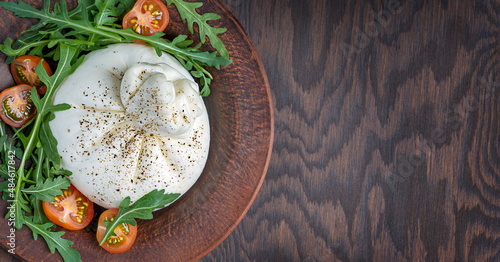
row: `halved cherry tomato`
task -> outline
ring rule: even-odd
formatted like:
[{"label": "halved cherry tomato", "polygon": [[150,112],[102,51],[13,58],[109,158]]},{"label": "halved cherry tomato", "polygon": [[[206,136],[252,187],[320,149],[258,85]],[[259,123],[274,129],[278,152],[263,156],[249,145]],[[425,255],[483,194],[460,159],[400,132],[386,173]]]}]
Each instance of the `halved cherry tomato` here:
[{"label": "halved cherry tomato", "polygon": [[68,189],[62,190],[62,195],[56,196],[53,202],[43,202],[43,207],[45,215],[55,224],[70,230],[79,230],[85,228],[90,223],[93,218],[94,211],[92,202],[90,201],[72,185]]},{"label": "halved cherry tomato", "polygon": [[19,128],[31,120],[36,114],[37,110],[31,99],[31,93],[32,87],[28,85],[16,85],[18,86],[11,87],[4,90],[0,93],[0,101],[2,102],[2,106],[0,114],[0,117],[4,122],[13,127]]},{"label": "halved cherry tomato", "polygon": [[134,32],[138,33],[138,34],[147,36],[155,34],[157,32],[162,32],[167,27],[169,20],[169,15],[167,7],[161,1],[157,0],[138,0],[135,4],[133,8],[124,16],[122,23],[123,28],[132,28]]},{"label": "halved cherry tomato", "polygon": [[[115,228],[114,232],[117,236],[110,236],[102,246],[105,250],[111,253],[121,253],[127,251],[133,244],[135,240],[137,233],[137,226],[132,226],[127,223],[123,223]],[[104,225],[104,221],[108,221],[112,222],[118,213],[119,209],[109,209],[102,213],[99,218],[98,225],[98,229],[96,235],[98,243],[101,241],[106,231],[106,226]]]},{"label": "halved cherry tomato", "polygon": [[[47,88],[45,84],[40,80],[38,76],[35,72],[35,69],[42,59],[40,57],[31,55],[26,55],[16,58],[11,64],[10,68],[14,79],[17,84],[25,84],[36,87],[38,94],[45,94]],[[52,75],[52,71],[48,63],[43,59],[42,65],[50,77]]]}]

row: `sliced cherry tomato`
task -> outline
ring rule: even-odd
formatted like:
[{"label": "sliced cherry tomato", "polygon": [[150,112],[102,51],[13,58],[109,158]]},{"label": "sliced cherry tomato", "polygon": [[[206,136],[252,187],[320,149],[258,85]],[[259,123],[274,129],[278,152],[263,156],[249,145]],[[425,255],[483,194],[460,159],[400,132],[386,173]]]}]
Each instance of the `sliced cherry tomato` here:
[{"label": "sliced cherry tomato", "polygon": [[[137,225],[132,227],[129,223],[124,223],[115,228],[114,232],[116,236],[110,236],[102,246],[105,250],[111,253],[121,253],[127,251],[133,244],[135,240],[137,233]],[[112,222],[118,213],[119,209],[109,209],[102,213],[99,219],[98,225],[98,229],[96,235],[98,243],[101,241],[106,231],[106,226],[104,225],[104,221],[108,221]]]},{"label": "sliced cherry tomato", "polygon": [[[38,76],[35,72],[35,70],[38,65],[42,60],[40,57],[31,55],[25,55],[17,58],[11,63],[10,69],[14,79],[17,84],[25,84],[36,87],[38,94],[45,94],[47,88],[45,84],[40,80]],[[50,77],[52,75],[52,71],[48,63],[43,59],[42,65]]]},{"label": "sliced cherry tomato", "polygon": [[53,202],[43,202],[43,207],[45,215],[55,224],[70,230],[79,230],[84,228],[92,221],[94,212],[93,203],[90,201],[72,185],[68,189],[62,190],[62,195],[56,196]]},{"label": "sliced cherry tomato", "polygon": [[132,28],[134,32],[138,33],[138,34],[147,36],[155,34],[157,32],[162,32],[167,27],[169,20],[169,15],[167,7],[161,1],[157,0],[138,0],[135,4],[132,10],[129,11],[124,17],[122,23],[123,28]]},{"label": "sliced cherry tomato", "polygon": [[31,120],[36,114],[36,108],[33,103],[31,99],[31,93],[32,87],[28,85],[16,85],[18,86],[11,87],[4,90],[0,93],[0,100],[2,103],[2,108],[0,113],[0,117],[4,122],[13,127],[19,128]]}]

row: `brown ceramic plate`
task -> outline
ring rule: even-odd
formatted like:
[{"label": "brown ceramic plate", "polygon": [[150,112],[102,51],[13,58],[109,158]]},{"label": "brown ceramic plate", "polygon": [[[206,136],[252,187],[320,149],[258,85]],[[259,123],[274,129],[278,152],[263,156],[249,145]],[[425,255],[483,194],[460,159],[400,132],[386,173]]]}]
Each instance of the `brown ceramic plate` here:
[{"label": "brown ceramic plate", "polygon": [[[224,240],[236,226],[247,212],[260,188],[268,168],[273,140],[273,113],[269,86],[263,65],[248,35],[227,7],[218,0],[204,0],[200,12],[212,12],[220,14],[222,18],[214,23],[215,26],[228,28],[227,32],[219,36],[226,44],[233,62],[230,66],[217,70],[210,70],[214,77],[211,87],[212,93],[205,101],[209,113],[211,128],[211,144],[209,158],[203,173],[195,185],[182,197],[172,205],[154,213],[154,219],[138,221],[139,231],[137,239],[133,247],[123,254],[110,254],[98,246],[93,232],[79,231],[73,232],[67,231],[63,237],[74,242],[73,248],[81,253],[83,261],[183,261],[196,260],[204,256]],[[25,226],[16,232],[16,257],[29,261],[55,261],[62,260],[58,253],[51,254],[43,239],[33,240],[32,232]],[[13,17],[9,11],[1,9],[0,42],[4,41],[6,37],[17,38],[33,21]],[[172,15],[171,26],[166,35],[175,35],[179,33],[187,33],[187,28],[181,21],[174,8],[169,7]],[[0,76],[2,80],[0,84],[1,89],[10,86],[12,82],[8,67],[2,64],[6,56],[1,56]],[[7,236],[10,229],[6,219],[0,219],[0,241],[3,248],[7,249]],[[3,218],[6,213],[6,201],[0,201],[0,209]],[[42,0],[26,1],[34,6],[42,7]],[[73,6],[77,1],[68,1]]]}]

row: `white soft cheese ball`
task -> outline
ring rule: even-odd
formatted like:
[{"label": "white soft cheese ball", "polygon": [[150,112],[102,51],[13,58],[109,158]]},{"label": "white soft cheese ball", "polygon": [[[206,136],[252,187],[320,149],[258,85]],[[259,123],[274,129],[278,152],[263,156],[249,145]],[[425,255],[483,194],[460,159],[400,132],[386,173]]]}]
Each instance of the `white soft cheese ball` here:
[{"label": "white soft cheese ball", "polygon": [[95,203],[106,208],[116,208],[125,197],[130,196],[132,203],[154,189],[165,189],[167,193],[177,193],[184,194],[195,182],[201,174],[207,160],[209,147],[209,122],[205,106],[198,92],[198,87],[191,76],[177,60],[165,53],[161,56],[157,55],[153,48],[139,44],[117,44],[88,54],[85,60],[72,75],[68,77],[58,89],[54,97],[53,104],[68,103],[72,108],[68,110],[57,112],[54,120],[49,123],[53,133],[58,142],[58,150],[61,157],[61,167],[74,173],[69,177],[74,186]]}]

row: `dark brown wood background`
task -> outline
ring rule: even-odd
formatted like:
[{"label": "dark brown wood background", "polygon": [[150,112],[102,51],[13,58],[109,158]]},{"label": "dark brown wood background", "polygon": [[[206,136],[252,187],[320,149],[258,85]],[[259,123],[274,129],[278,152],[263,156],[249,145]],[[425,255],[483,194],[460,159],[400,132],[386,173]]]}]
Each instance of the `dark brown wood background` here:
[{"label": "dark brown wood background", "polygon": [[[266,68],[273,95],[275,119],[275,139],[273,153],[266,179],[252,207],[239,225],[223,243],[201,260],[204,261],[500,261],[500,0],[464,1],[431,0],[426,1],[380,0],[376,1],[286,0],[222,0],[234,13],[253,40]],[[0,261],[16,261],[3,253]]]}]

